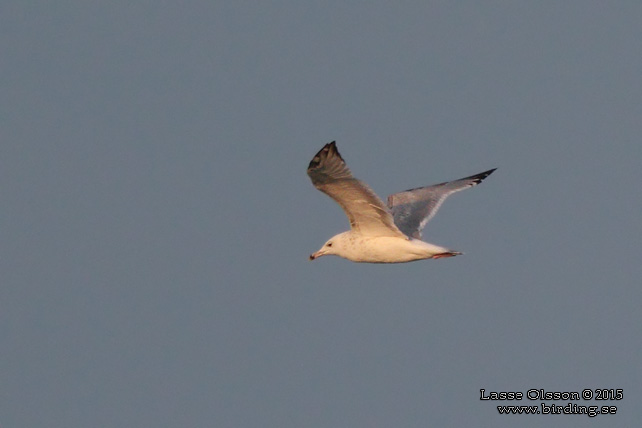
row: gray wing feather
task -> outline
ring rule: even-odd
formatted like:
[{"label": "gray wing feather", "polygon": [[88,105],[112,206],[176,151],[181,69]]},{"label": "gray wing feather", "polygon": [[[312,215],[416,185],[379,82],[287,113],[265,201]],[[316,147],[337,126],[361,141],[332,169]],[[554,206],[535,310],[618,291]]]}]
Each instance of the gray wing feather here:
[{"label": "gray wing feather", "polygon": [[314,186],[335,200],[342,208],[349,219],[352,230],[368,236],[405,236],[395,224],[391,213],[378,196],[364,183],[354,178],[336,148],[336,143],[333,141],[322,148],[314,157],[310,163],[307,172]]},{"label": "gray wing feather", "polygon": [[446,198],[453,193],[469,188],[478,184],[492,173],[496,169],[493,169],[468,177],[453,181],[441,183],[425,187],[413,189],[401,192],[388,196],[388,206],[391,210],[394,217],[394,221],[397,226],[404,234],[419,239],[421,238],[421,231],[429,220],[434,216]]}]

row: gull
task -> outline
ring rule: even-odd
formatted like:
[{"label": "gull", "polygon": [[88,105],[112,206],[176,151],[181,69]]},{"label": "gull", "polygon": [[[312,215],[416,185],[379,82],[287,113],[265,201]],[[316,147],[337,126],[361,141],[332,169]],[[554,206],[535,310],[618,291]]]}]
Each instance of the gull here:
[{"label": "gull", "polygon": [[308,259],[313,260],[325,255],[334,255],[356,262],[379,263],[402,263],[425,259],[436,259],[456,256],[463,253],[421,241],[421,231],[429,220],[434,216],[446,198],[453,193],[475,186],[491,174],[496,168],[461,179],[408,190],[388,196],[387,205],[363,182],[353,177],[345,162],[337,150],[336,142],[332,141],[324,146],[310,162],[307,173],[315,187],[329,196],[339,204],[348,217],[352,229],[336,235],[330,239],[316,252],[310,255]]}]

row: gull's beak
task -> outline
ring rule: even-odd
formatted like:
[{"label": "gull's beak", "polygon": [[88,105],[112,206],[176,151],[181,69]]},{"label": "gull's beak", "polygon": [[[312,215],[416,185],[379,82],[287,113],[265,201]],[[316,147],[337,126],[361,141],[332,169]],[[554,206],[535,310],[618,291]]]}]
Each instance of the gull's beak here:
[{"label": "gull's beak", "polygon": [[317,251],[309,256],[309,260],[311,261],[314,260],[319,257],[323,255],[323,253],[321,251]]}]

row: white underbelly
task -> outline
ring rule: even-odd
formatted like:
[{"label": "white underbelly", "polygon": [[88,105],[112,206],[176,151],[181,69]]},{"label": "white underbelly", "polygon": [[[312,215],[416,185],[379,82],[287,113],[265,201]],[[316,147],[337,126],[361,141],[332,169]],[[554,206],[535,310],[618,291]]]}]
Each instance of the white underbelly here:
[{"label": "white underbelly", "polygon": [[373,237],[371,238],[365,238],[359,243],[355,242],[354,252],[351,252],[349,259],[356,262],[385,263],[402,263],[429,258],[435,255],[449,251],[448,249],[424,242],[424,241],[412,239],[411,240],[395,237]]}]

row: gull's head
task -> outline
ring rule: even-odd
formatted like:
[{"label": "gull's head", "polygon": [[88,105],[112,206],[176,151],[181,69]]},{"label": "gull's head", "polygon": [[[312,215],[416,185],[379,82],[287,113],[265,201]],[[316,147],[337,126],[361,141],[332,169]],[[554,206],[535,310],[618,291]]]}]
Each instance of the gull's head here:
[{"label": "gull's head", "polygon": [[326,255],[341,255],[345,247],[345,243],[347,238],[346,235],[349,231],[337,235],[328,240],[318,251],[314,253],[309,256],[309,260],[314,260],[319,257]]}]

